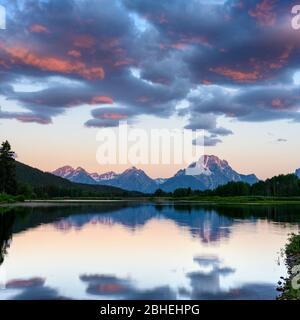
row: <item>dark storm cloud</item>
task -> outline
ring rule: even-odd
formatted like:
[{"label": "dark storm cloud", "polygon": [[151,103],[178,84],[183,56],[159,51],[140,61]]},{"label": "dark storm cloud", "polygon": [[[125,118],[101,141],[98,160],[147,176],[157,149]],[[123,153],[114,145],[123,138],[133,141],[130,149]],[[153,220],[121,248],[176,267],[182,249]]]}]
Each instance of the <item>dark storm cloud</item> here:
[{"label": "dark storm cloud", "polygon": [[[264,121],[285,119],[299,122],[299,108],[298,87],[293,82],[294,72],[300,68],[299,51],[300,47],[299,36],[290,26],[292,1],[260,0],[247,1],[241,0],[215,1],[155,0],[94,0],[84,1],[70,0],[20,1],[4,1],[8,12],[8,29],[0,32],[0,94],[8,99],[17,101],[25,109],[23,113],[16,113],[6,110],[1,112],[0,117],[18,119],[46,124],[52,122],[53,118],[67,109],[85,104],[96,107],[85,126],[90,127],[116,126],[121,118],[135,119],[141,115],[152,115],[166,118],[176,113],[176,105],[183,100],[189,101],[189,107],[179,113],[189,118],[188,129],[208,129],[207,144],[214,145],[221,142],[220,138],[233,133],[228,128],[218,127],[218,117],[225,116],[245,121]],[[19,79],[25,77],[43,82],[47,88],[34,92],[16,92],[13,86]],[[54,76],[59,76],[67,80],[55,85],[49,79]],[[104,104],[105,110],[97,107]]]}]

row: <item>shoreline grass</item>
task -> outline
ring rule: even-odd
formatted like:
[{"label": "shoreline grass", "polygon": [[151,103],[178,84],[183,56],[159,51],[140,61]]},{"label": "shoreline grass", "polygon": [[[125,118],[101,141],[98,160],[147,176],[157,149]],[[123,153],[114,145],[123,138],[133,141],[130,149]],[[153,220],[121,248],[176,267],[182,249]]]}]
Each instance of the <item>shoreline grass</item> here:
[{"label": "shoreline grass", "polygon": [[[279,281],[279,286],[278,291],[282,292],[278,299],[279,300],[300,300],[300,289],[296,289],[293,285],[293,279],[295,280],[297,275],[298,279],[299,279],[299,270],[297,270],[298,276],[294,269],[296,266],[300,266],[300,234],[291,234],[290,238],[289,238],[284,250],[286,257],[286,264],[288,268],[288,278],[284,279],[283,278],[284,282]],[[300,285],[299,280],[298,283]]]},{"label": "shoreline grass", "polygon": [[8,204],[12,203],[21,202],[25,201],[25,197],[23,195],[19,195],[15,196],[9,195],[4,193],[0,193],[0,204]]},{"label": "shoreline grass", "polygon": [[190,203],[206,205],[230,205],[234,206],[239,205],[256,205],[260,206],[265,205],[300,205],[300,197],[274,197],[252,196],[233,196],[229,197],[211,196],[169,197],[157,197],[153,196],[137,197],[92,197],[70,198],[66,197],[62,198],[40,199],[25,199],[24,196],[11,196],[4,194],[0,194],[0,205],[22,203],[28,204],[49,203],[98,203],[111,201],[114,202],[118,201],[135,202],[142,202],[161,203],[165,202],[182,203]]}]

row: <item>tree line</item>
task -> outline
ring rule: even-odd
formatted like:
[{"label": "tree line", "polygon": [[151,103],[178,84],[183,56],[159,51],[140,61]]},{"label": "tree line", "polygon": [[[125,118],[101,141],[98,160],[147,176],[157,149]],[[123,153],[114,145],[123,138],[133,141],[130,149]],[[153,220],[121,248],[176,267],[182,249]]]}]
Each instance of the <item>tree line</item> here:
[{"label": "tree line", "polygon": [[[50,182],[44,185],[32,185],[28,183],[17,181],[16,172],[16,165],[15,154],[11,149],[10,142],[6,141],[1,144],[0,151],[0,194],[17,195],[23,195],[27,198],[76,197],[112,197],[116,196],[125,197],[136,196],[134,197],[142,196],[142,194],[120,190],[113,190],[100,186],[80,185],[72,183],[67,187],[63,184],[58,183],[54,185]],[[230,182],[225,185],[220,186],[213,190],[208,190],[202,191],[182,188],[170,193],[165,192],[159,188],[154,194],[155,197],[172,197],[176,198],[194,196],[254,196],[277,197],[283,197],[300,196],[300,179],[294,174],[280,175],[264,181],[260,181],[252,185],[242,182]],[[23,173],[28,176],[27,181],[33,180],[32,172],[24,168]]]},{"label": "tree line", "polygon": [[108,186],[89,185],[77,184],[53,175],[20,163],[15,160],[15,154],[11,149],[10,142],[6,141],[1,144],[0,151],[0,201],[6,202],[13,198],[10,196],[17,196],[17,200],[28,199],[33,199],[37,198],[41,199],[50,199],[56,197],[87,198],[95,197],[96,198],[103,197],[107,198],[118,197],[126,197],[139,196],[143,195],[137,192],[132,192]]},{"label": "tree line", "polygon": [[283,197],[300,196],[300,181],[295,174],[290,174],[286,175],[280,175],[272,178],[265,181],[260,181],[252,185],[242,182],[230,182],[224,185],[220,186],[213,190],[207,190],[203,191],[197,190],[193,190],[190,188],[186,188],[178,189],[171,193],[167,193],[160,189],[155,192],[155,196],[161,197],[166,196],[164,197],[171,196],[175,198],[194,196],[219,196],[223,197],[230,196],[254,196],[277,197]]},{"label": "tree line", "polygon": [[11,147],[8,141],[6,141],[1,144],[0,151],[0,193],[7,194],[15,195],[17,192],[16,168],[15,161],[15,154],[11,149]]}]

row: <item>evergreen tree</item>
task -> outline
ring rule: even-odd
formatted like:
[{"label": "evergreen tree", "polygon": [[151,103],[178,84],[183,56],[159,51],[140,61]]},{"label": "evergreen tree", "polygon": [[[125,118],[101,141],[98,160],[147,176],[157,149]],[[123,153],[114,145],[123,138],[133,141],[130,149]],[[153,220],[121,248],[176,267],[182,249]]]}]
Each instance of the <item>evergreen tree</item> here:
[{"label": "evergreen tree", "polygon": [[0,151],[0,192],[10,194],[15,194],[16,192],[17,187],[16,176],[15,159],[14,158],[15,154],[11,149],[11,147],[8,141],[6,141],[1,144]]}]

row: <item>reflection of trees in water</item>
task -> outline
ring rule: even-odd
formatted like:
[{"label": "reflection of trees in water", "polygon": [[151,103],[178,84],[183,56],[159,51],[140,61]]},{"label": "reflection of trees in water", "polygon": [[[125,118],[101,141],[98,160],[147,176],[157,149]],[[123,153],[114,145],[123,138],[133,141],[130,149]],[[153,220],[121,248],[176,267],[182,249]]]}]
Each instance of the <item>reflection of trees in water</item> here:
[{"label": "reflection of trees in water", "polygon": [[64,218],[55,223],[55,227],[62,230],[79,229],[83,228],[87,224],[93,223],[98,223],[106,225],[112,225],[119,224],[133,231],[142,227],[152,219],[160,219],[173,221],[180,227],[186,228],[192,236],[199,239],[204,243],[210,243],[229,238],[231,231],[231,227],[235,224],[240,223],[244,220],[255,222],[259,219],[265,219],[269,221],[282,222],[281,226],[284,227],[286,222],[300,222],[300,216],[298,213],[300,207],[286,206],[232,206],[205,206],[197,204],[178,204],[166,203],[168,204],[142,204],[137,204],[120,207],[112,205],[110,210],[99,212],[100,206],[93,208],[95,210],[82,210],[81,214],[75,213]]},{"label": "reflection of trees in water", "polygon": [[0,211],[0,267],[4,261],[4,256],[6,255],[8,247],[9,247],[12,235],[12,229],[15,217],[13,213],[14,212],[10,212],[2,213]]},{"label": "reflection of trees in water", "polygon": [[108,225],[112,225],[119,224],[133,231],[142,227],[152,219],[159,219],[172,221],[181,228],[187,229],[193,237],[200,239],[204,243],[209,243],[225,239],[230,237],[231,228],[234,224],[241,223],[245,220],[255,222],[259,219],[265,219],[268,221],[280,222],[280,226],[285,227],[285,223],[300,222],[300,206],[232,206],[208,205],[181,203],[164,203],[160,204],[120,202],[106,202],[97,204],[71,204],[28,207],[17,208],[5,213],[0,214],[0,228],[1,262],[5,253],[11,237],[11,233],[17,233],[46,224],[51,224],[59,230],[79,229],[83,228],[86,224],[97,223]]},{"label": "reflection of trees in water", "polygon": [[248,205],[242,206],[236,205],[232,206],[226,205],[228,206],[218,206],[217,210],[219,214],[229,217],[243,219],[265,219],[269,221],[279,222],[283,223],[284,222],[300,222],[300,206],[298,205],[252,205]]},{"label": "reflection of trees in water", "polygon": [[[152,219],[170,221],[174,222],[178,227],[183,228],[196,238],[205,243],[213,242],[230,236],[231,226],[248,221],[256,222],[261,219],[278,222],[278,226],[285,227],[292,222],[300,222],[300,207],[294,206],[246,206],[242,207],[236,206],[208,206],[189,204],[173,204],[119,203],[103,203],[94,205],[54,205],[47,207],[27,207],[12,209],[8,212],[0,212],[0,265],[2,264],[13,234],[37,227],[44,224],[50,224],[58,228],[83,228],[86,224],[97,223],[112,225],[117,224],[125,227],[130,230],[135,230],[142,227]],[[189,280],[190,288],[178,288],[177,292],[167,286],[155,288],[150,290],[141,290],[135,287],[134,282],[121,278],[102,275],[86,276],[82,275],[81,280],[87,285],[86,292],[91,295],[120,297],[130,299],[150,299],[154,298],[169,299],[174,299],[178,293],[182,296],[193,299],[229,299],[274,298],[274,286],[267,284],[246,284],[240,287],[235,287],[226,291],[222,288],[220,279],[234,273],[233,269],[223,266],[217,257],[197,256],[194,261],[200,266],[199,270],[187,273],[186,276]],[[15,299],[40,298],[62,298],[59,294],[34,279],[33,284],[29,287],[29,280],[25,281],[26,287],[22,295],[16,296]],[[22,279],[16,285],[25,284]],[[9,285],[16,287],[15,283]],[[209,270],[204,268],[209,266]]]},{"label": "reflection of trees in water", "polygon": [[267,221],[282,222],[300,222],[300,205],[240,205],[236,204],[232,205],[212,205],[210,204],[206,205],[194,203],[192,204],[174,204],[174,209],[179,212],[191,212],[197,210],[215,211],[220,215],[228,218],[237,219],[251,219],[255,220],[259,218],[269,220]]}]

